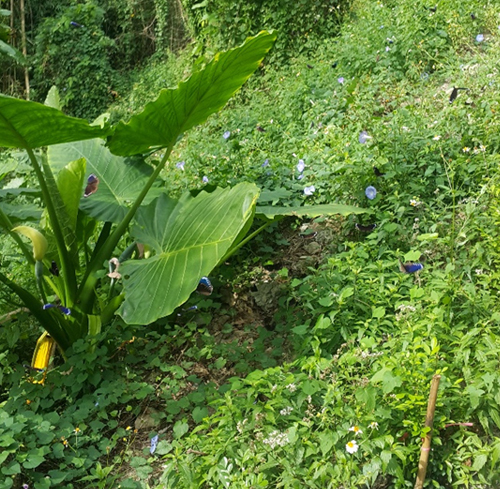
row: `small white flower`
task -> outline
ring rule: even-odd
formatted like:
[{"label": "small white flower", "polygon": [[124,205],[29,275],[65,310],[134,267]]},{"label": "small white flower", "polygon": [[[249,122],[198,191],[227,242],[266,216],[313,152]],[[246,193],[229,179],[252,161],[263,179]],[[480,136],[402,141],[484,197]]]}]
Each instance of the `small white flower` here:
[{"label": "small white flower", "polygon": [[179,169],[183,170],[184,172],[184,168],[185,162],[183,161],[176,163],[176,167]]},{"label": "small white flower", "polygon": [[349,431],[355,432],[354,433],[355,435],[362,434],[363,432],[360,428],[359,426],[355,425],[351,427],[350,426]]},{"label": "small white flower", "polygon": [[263,440],[263,443],[269,445],[271,449],[273,449],[277,446],[284,446],[289,442],[287,433],[282,433],[277,430],[271,433],[267,438]]},{"label": "small white flower", "polygon": [[223,135],[223,138],[227,140],[230,137],[231,133],[230,131],[225,131]]},{"label": "small white flower", "polygon": [[355,440],[352,440],[346,444],[346,449],[348,453],[352,454],[357,452],[359,448],[359,446]]},{"label": "small white flower", "polygon": [[293,410],[294,409],[290,406],[289,406],[285,408],[281,410],[280,409],[280,414],[284,416],[290,415]]},{"label": "small white flower", "polygon": [[304,160],[300,159],[297,165],[296,166],[298,172],[301,173],[304,171],[305,167],[305,165]]},{"label": "small white flower", "polygon": [[371,135],[370,137],[366,131],[362,131],[359,136],[358,139],[359,143],[364,144],[370,139],[373,137]]},{"label": "small white flower", "polygon": [[373,429],[377,429],[378,431],[378,422],[371,422],[369,425],[369,426],[373,431]]},{"label": "small white flower", "polygon": [[389,46],[386,46],[385,50],[386,52],[390,51],[390,50]]},{"label": "small white flower", "polygon": [[297,386],[293,383],[289,384],[285,387],[291,392],[295,392],[297,388]]},{"label": "small white flower", "polygon": [[441,137],[440,135],[437,135],[433,137],[433,140],[438,141],[442,138]]},{"label": "small white flower", "polygon": [[475,269],[476,276],[477,275],[483,275],[484,273],[485,272],[481,269]]},{"label": "small white flower", "polygon": [[314,193],[316,189],[315,188],[313,184],[312,186],[306,187],[304,189],[304,193],[306,196],[310,196]]},{"label": "small white flower", "polygon": [[468,147],[465,147],[461,150],[465,153],[470,151],[470,148]]},{"label": "small white flower", "polygon": [[476,37],[476,42],[480,43],[481,42],[484,40],[484,35],[482,34],[478,34]]},{"label": "small white flower", "polygon": [[209,181],[208,177],[207,176],[203,176],[202,180],[204,184],[205,183],[208,183]]}]

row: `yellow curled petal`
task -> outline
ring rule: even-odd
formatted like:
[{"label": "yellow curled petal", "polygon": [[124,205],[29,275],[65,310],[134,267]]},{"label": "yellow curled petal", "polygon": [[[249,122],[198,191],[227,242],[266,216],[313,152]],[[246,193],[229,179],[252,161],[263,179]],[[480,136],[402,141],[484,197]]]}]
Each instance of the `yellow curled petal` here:
[{"label": "yellow curled petal", "polygon": [[33,253],[34,259],[38,261],[43,259],[48,247],[48,243],[45,237],[37,230],[31,227],[27,226],[17,226],[11,230],[24,235],[29,238],[32,242],[33,248]]}]

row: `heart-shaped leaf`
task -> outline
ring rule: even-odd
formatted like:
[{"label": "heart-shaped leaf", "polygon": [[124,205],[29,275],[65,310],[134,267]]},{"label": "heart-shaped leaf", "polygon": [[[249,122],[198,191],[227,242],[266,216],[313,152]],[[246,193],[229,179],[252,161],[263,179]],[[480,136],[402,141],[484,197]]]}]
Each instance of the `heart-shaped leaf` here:
[{"label": "heart-shaped leaf", "polygon": [[201,277],[209,274],[228,250],[246,223],[252,216],[259,190],[254,184],[242,183],[231,189],[218,189],[211,193],[203,192],[194,197],[189,193],[184,194],[178,202],[163,194],[148,206],[139,209],[132,232],[138,241],[148,244],[156,251],[156,255],[150,259],[125,262],[120,270],[124,279],[125,301],[118,312],[127,323],[146,324],[169,314],[177,307],[186,301],[191,293],[195,290]]},{"label": "heart-shaped leaf", "polygon": [[244,83],[258,67],[265,55],[273,45],[276,34],[263,31],[256,36],[249,39],[240,47],[218,54],[214,58],[204,69],[194,73],[187,81],[180,83],[176,89],[163,89],[157,100],[148,104],[142,113],[133,116],[127,124],[121,122],[116,128],[108,144],[113,153],[124,156],[142,153],[174,144],[180,134],[206,120],[208,116],[218,111]]},{"label": "heart-shaped leaf", "polygon": [[[66,144],[50,146],[48,152],[48,156],[51,167],[55,173],[61,170],[67,163],[83,157],[86,161],[86,175],[95,174],[99,180],[98,190],[87,198],[80,198],[80,208],[95,218],[102,221],[117,222],[121,221],[127,212],[130,204],[136,199],[148,180],[153,170],[140,157],[130,158],[124,158],[113,155],[106,147],[103,141],[99,139],[80,141]],[[161,189],[154,187],[149,192],[144,202],[149,203],[160,194]],[[80,196],[84,196],[82,185],[78,190]]]}]

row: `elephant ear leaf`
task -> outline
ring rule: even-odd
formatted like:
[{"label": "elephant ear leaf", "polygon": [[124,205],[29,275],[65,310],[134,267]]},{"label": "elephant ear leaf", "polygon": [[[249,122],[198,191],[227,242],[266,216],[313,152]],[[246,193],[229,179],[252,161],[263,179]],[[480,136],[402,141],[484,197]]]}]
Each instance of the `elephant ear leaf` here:
[{"label": "elephant ear leaf", "polygon": [[57,109],[34,102],[12,98],[0,93],[0,147],[11,147],[29,149],[61,143],[100,137],[105,137],[110,129],[89,125],[87,120],[67,116]]},{"label": "elephant ear leaf", "polygon": [[124,280],[125,301],[118,312],[127,323],[146,324],[173,312],[175,308],[185,302],[196,288],[201,277],[208,275],[226,253],[247,223],[252,217],[259,190],[254,184],[242,183],[231,189],[216,189],[213,193],[202,192],[195,197],[188,193],[182,196],[178,202],[163,194],[149,205],[139,209],[132,233],[137,240],[150,246],[156,251],[156,255],[146,260],[126,261],[120,269]]},{"label": "elephant ear leaf", "polygon": [[196,125],[203,123],[209,116],[222,108],[231,97],[245,82],[258,67],[273,44],[277,34],[263,31],[256,36],[248,38],[242,46],[216,55],[212,61],[202,70],[196,72],[187,80],[174,89],[163,89],[156,101],[149,103],[141,113],[133,116],[127,124],[121,122],[116,128],[108,143],[111,152],[123,156],[138,154],[173,145],[176,141],[179,135]]}]

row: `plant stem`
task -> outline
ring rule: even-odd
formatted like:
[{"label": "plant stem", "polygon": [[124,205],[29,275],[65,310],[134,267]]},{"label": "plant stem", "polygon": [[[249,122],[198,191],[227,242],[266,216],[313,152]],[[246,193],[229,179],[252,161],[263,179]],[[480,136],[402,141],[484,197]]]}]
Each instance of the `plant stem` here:
[{"label": "plant stem", "polygon": [[73,305],[77,288],[75,271],[72,265],[71,259],[67,249],[62,231],[49,190],[40,166],[31,148],[25,147],[33,166],[40,185],[44,202],[47,208],[52,228],[56,239],[56,243],[64,274],[65,296],[64,301],[65,305],[70,307]]},{"label": "plant stem", "polygon": [[425,479],[428,463],[431,442],[433,422],[438,390],[441,375],[434,375],[431,384],[430,392],[427,409],[425,425],[429,430],[426,434],[422,444],[417,477],[415,484],[414,489],[422,489]]},{"label": "plant stem", "polygon": [[265,229],[276,221],[276,219],[273,220],[269,221],[264,224],[251,234],[249,235],[239,243],[235,247],[230,249],[227,253],[218,263],[222,263],[230,257],[248,242]]}]

